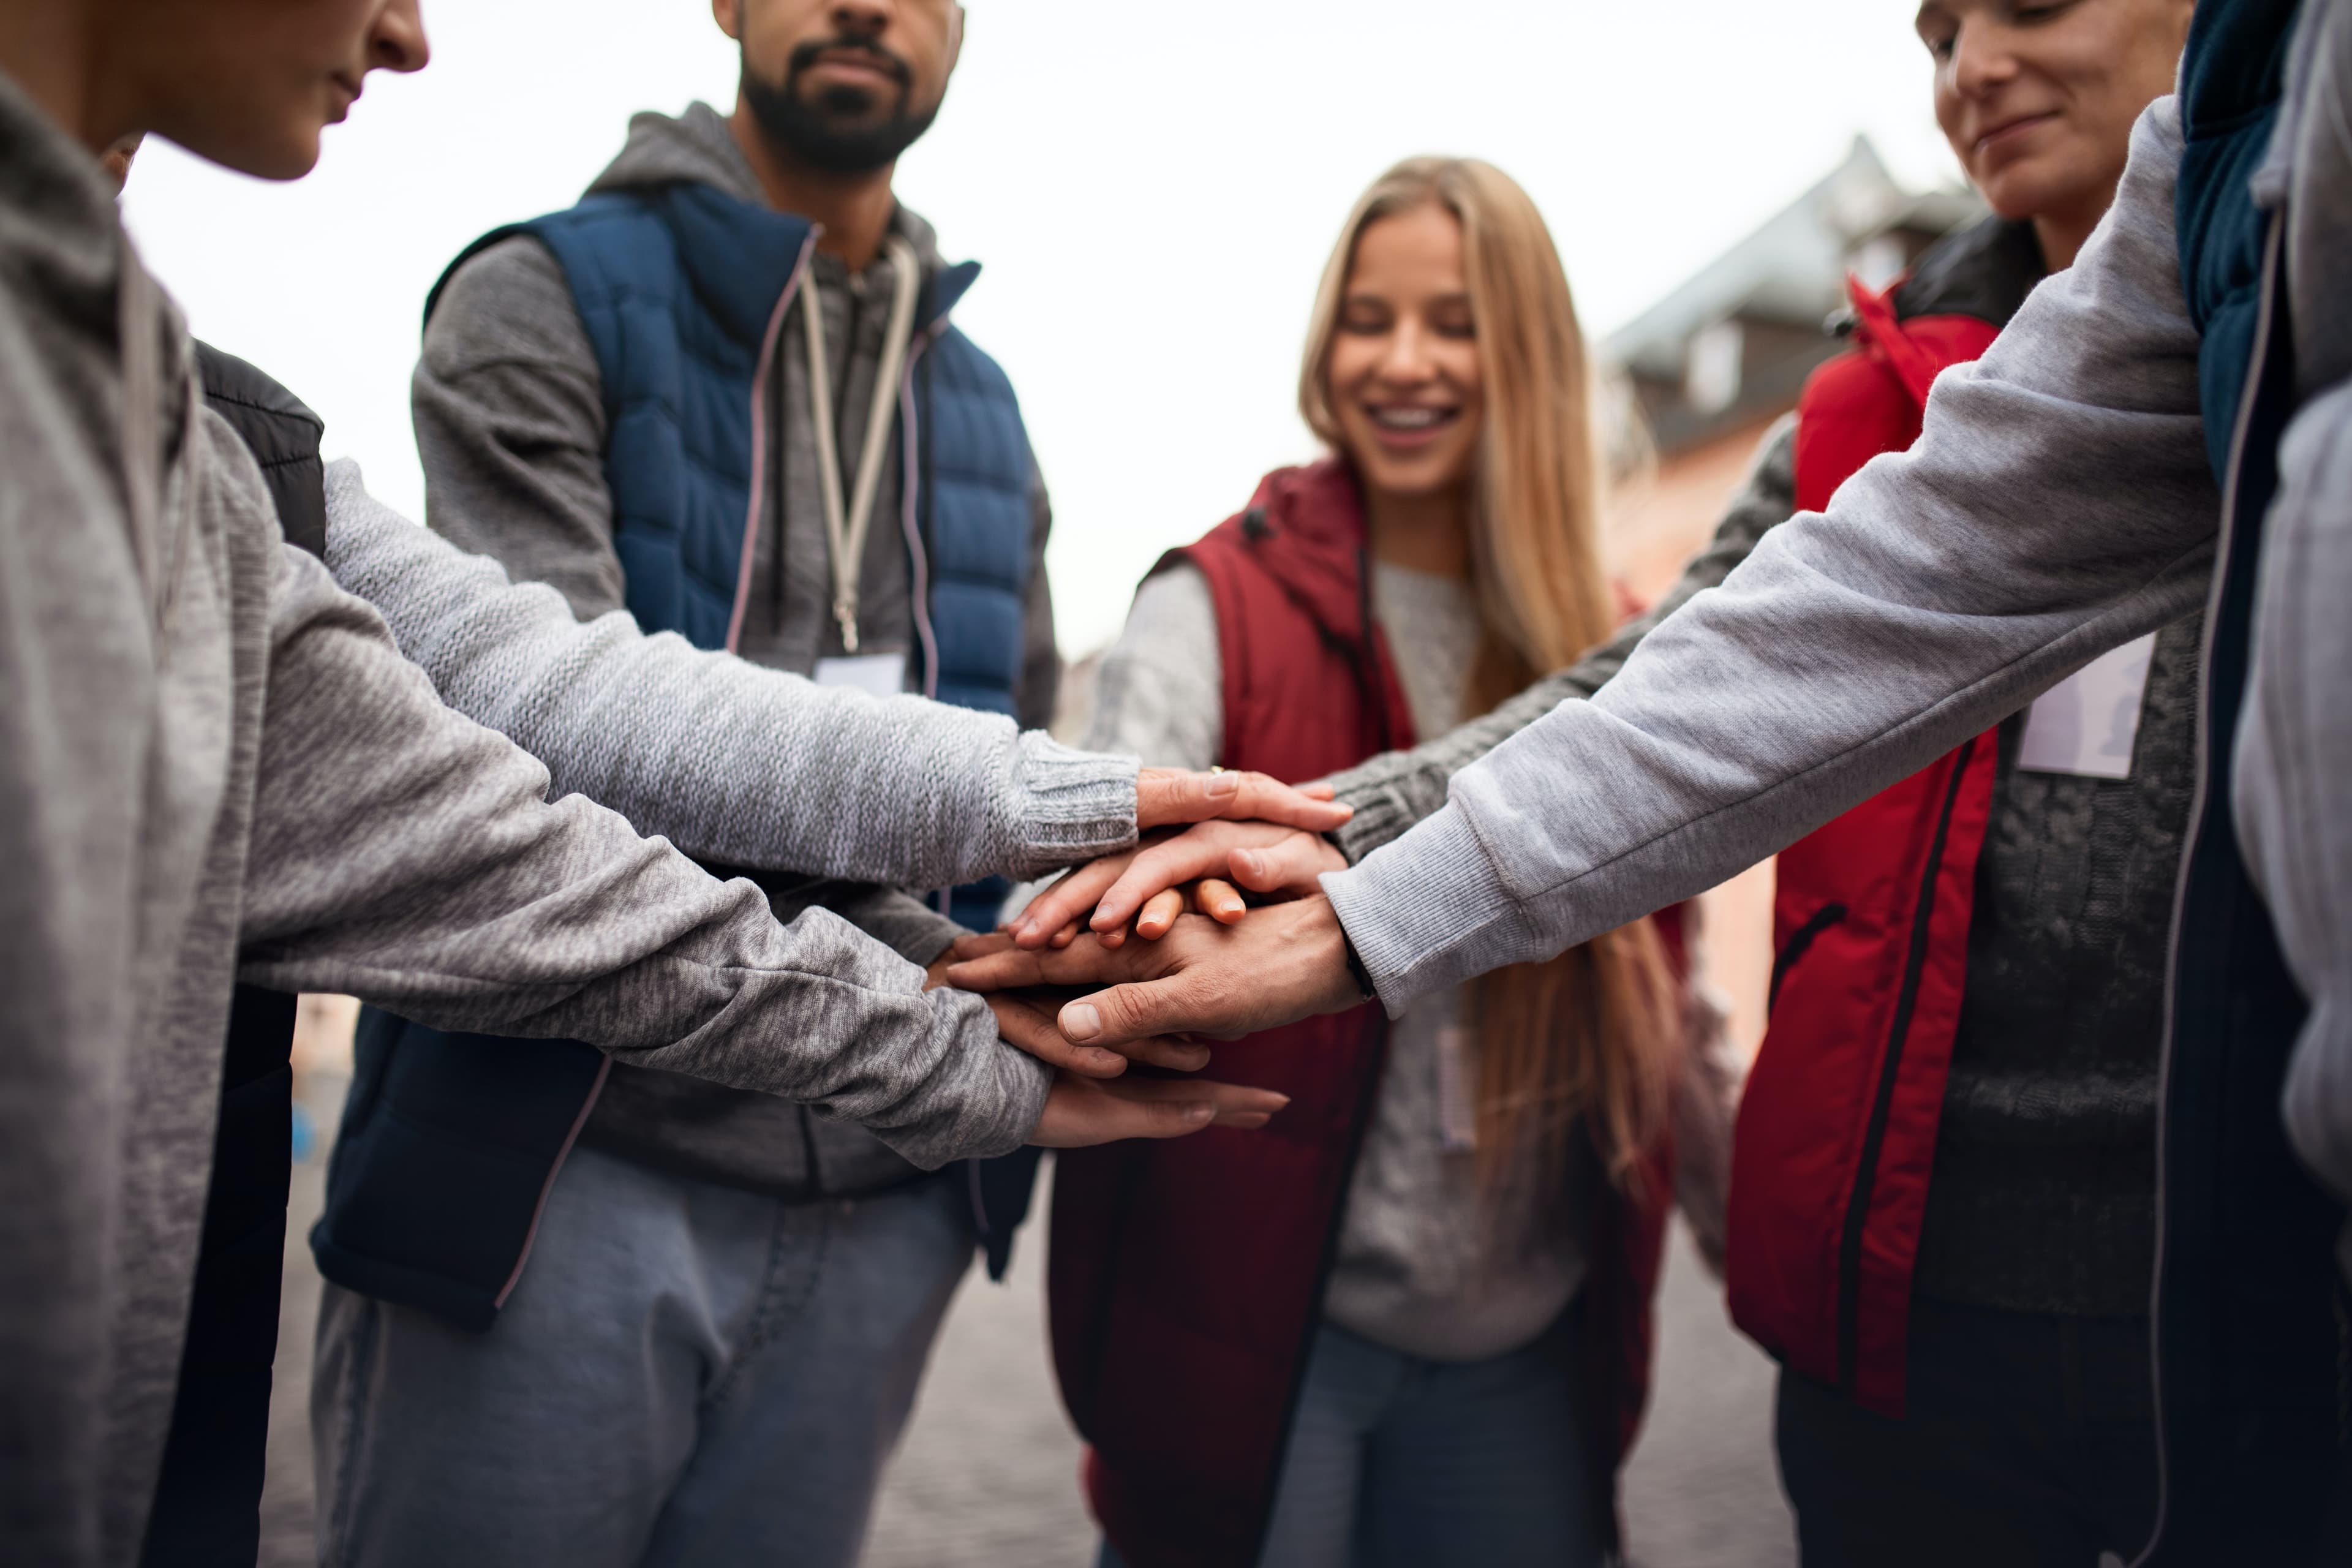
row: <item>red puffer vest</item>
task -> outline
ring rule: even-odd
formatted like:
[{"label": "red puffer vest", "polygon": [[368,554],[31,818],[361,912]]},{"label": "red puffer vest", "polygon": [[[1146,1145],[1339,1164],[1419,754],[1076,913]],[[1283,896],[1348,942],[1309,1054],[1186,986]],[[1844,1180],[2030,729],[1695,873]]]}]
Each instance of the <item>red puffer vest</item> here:
[{"label": "red puffer vest", "polygon": [[[1267,1032],[1217,1051],[1216,1076],[1290,1094],[1292,1103],[1262,1132],[1212,1130],[1180,1140],[1063,1152],[1056,1170],[1049,1267],[1053,1349],[1065,1400],[1090,1448],[1084,1478],[1097,1520],[1134,1568],[1248,1568],[1256,1563],[1359,1144],[1380,1080],[1386,1020],[1371,1005]],[[1349,471],[1328,462],[1269,475],[1248,510],[1161,563],[1188,561],[1206,575],[1216,608],[1223,661],[1223,763],[1295,781],[1319,777],[1414,740],[1409,710],[1370,605],[1361,503]],[[1605,1202],[1594,1240],[1597,1266],[1580,1307],[1583,1386],[1593,1393],[1590,1450],[1612,1462],[1569,1483],[1592,1486],[1610,1518],[1614,1472],[1646,1394],[1650,1306],[1663,1247],[1664,1198],[1654,1207]],[[1647,1191],[1669,1193],[1667,1173],[1657,1172]]]},{"label": "red puffer vest", "polygon": [[[1746,1090],[1737,1126],[1728,1214],[1727,1291],[1734,1321],[1791,1369],[1838,1387],[1869,1409],[1902,1414],[1911,1279],[1963,987],[1976,869],[1992,803],[1997,746],[1987,733],[1832,822],[1782,853],[1779,860],[1769,1026]],[[1799,401],[1795,495],[1799,510],[1817,510],[1872,456],[1906,448],[1918,436],[1930,384],[1941,369],[1981,355],[2000,327],[1970,314],[1895,316],[1894,289],[1878,296],[1853,284],[1858,343],[1813,373]]]}]

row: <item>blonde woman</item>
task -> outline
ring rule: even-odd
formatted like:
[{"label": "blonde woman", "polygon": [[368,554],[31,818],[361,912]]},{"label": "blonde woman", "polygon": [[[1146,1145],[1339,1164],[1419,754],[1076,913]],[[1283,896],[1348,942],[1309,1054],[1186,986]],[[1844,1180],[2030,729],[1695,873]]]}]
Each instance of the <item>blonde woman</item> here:
[{"label": "blonde woman", "polygon": [[[1213,1130],[1178,1146],[1122,1148],[1066,1158],[1057,1179],[1051,1269],[1055,1355],[1067,1402],[1091,1445],[1086,1477],[1111,1564],[1600,1563],[1613,1544],[1613,1473],[1641,1401],[1664,1190],[1657,1156],[1678,1047],[1677,978],[1649,921],[1423,1003],[1391,1026],[1374,1005],[1285,1028],[1218,1051],[1217,1073],[1292,1097],[1271,1131],[1244,1141]],[[1239,767],[1309,780],[1454,727],[1606,637],[1613,616],[1595,543],[1595,477],[1583,348],[1562,266],[1533,202],[1500,171],[1470,160],[1417,159],[1393,168],[1360,201],[1326,272],[1306,351],[1300,406],[1330,456],[1265,478],[1247,510],[1164,561],[1139,590],[1124,637],[1104,662],[1091,743],[1170,765]],[[1229,887],[1203,885],[1204,903],[1238,900]]]}]

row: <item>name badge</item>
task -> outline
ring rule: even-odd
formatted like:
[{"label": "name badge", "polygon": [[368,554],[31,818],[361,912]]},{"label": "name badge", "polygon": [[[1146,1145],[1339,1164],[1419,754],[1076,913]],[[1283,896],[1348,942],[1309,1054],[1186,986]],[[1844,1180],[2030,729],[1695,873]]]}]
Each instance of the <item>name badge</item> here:
[{"label": "name badge", "polygon": [[2025,770],[2113,780],[2128,778],[2155,642],[2153,633],[2100,657],[2037,700],[2029,710],[2017,765]]},{"label": "name badge", "polygon": [[1446,1152],[1474,1152],[1476,1146],[1477,1061],[1475,1040],[1467,1026],[1451,1025],[1440,1029],[1437,1037],[1437,1079],[1441,1147]]},{"label": "name badge", "polygon": [[897,696],[905,692],[907,657],[904,652],[819,658],[813,678],[819,686],[856,689],[878,697]]}]

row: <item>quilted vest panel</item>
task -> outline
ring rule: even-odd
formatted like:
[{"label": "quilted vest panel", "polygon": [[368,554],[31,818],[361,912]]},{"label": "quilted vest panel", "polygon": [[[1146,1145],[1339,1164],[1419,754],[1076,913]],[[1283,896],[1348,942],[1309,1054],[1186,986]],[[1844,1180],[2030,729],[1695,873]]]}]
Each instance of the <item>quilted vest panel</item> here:
[{"label": "quilted vest panel", "polygon": [[[1778,867],[1770,1023],[1739,1110],[1727,1229],[1727,1291],[1735,1321],[1790,1367],[1890,1415],[1902,1413],[1911,1280],[1964,985],[1977,863],[1990,819],[1997,748],[1981,737],[1832,821],[1782,853]],[[1973,317],[1947,314],[1896,321],[1892,298],[1853,289],[1862,341],[1813,373],[1799,402],[1796,504],[1818,510],[1868,458],[1916,440],[1928,389],[1940,369],[1980,355],[1999,329]]]}]

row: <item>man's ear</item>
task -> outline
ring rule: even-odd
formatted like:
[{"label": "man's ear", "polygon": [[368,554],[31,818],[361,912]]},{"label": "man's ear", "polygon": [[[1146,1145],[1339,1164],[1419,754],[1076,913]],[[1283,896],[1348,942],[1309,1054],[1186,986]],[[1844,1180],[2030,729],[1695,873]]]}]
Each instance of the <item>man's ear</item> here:
[{"label": "man's ear", "polygon": [[948,74],[951,75],[959,60],[964,36],[966,14],[964,5],[958,2],[951,6],[949,40]]},{"label": "man's ear", "polygon": [[739,43],[742,41],[744,0],[712,0],[714,18],[723,34]]}]

